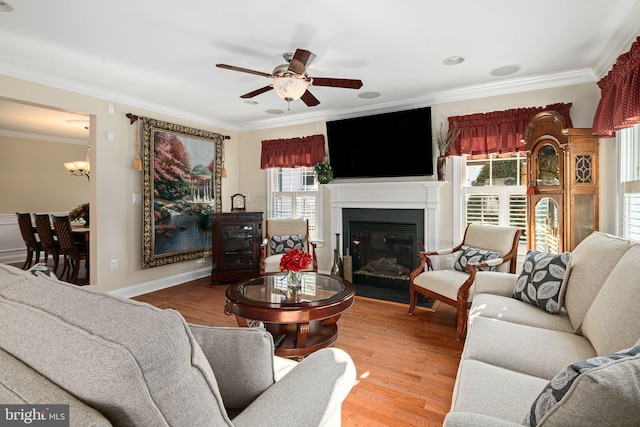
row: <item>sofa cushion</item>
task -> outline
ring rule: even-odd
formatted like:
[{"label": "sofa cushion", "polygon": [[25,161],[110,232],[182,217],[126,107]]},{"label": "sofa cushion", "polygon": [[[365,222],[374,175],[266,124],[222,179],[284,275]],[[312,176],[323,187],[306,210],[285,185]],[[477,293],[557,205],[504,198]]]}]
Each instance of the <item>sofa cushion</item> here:
[{"label": "sofa cushion", "polygon": [[[541,310],[536,306],[515,299],[511,297],[482,293],[476,293],[469,314],[469,322],[472,323],[475,317],[482,317],[489,318],[541,328],[570,333],[573,333],[573,327],[564,309],[553,315]],[[496,275],[505,276],[503,272]],[[478,283],[476,282],[476,291],[478,287]]]},{"label": "sofa cushion", "polygon": [[640,281],[637,267],[640,263],[640,244],[633,244],[623,256],[610,274],[585,315],[581,330],[584,336],[589,339],[599,355],[610,353],[633,346],[640,336]]},{"label": "sofa cushion", "polygon": [[528,412],[534,399],[538,396],[548,382],[548,380],[513,371],[472,359],[463,359],[460,364],[454,389],[451,411],[456,412],[461,411],[482,414],[513,422],[521,423]]},{"label": "sofa cushion", "polygon": [[[463,272],[468,272],[467,267],[467,263],[481,263],[488,260],[500,258],[500,254],[498,252],[490,250],[476,248],[462,245],[454,264],[454,269]],[[483,268],[479,268],[478,271],[495,271],[496,267],[493,266]]]},{"label": "sofa cushion", "polygon": [[611,272],[622,256],[630,246],[630,241],[611,235],[599,232],[594,232],[582,241],[572,252],[571,271],[567,280],[566,290],[564,298],[564,303],[575,331],[579,329],[586,313],[597,294]]},{"label": "sofa cushion", "polygon": [[296,249],[300,250],[305,251],[304,244],[304,236],[301,234],[294,234],[290,235],[278,235],[270,236],[269,240],[270,254],[272,255],[283,254],[292,249]]},{"label": "sofa cushion", "polygon": [[549,380],[559,371],[573,361],[585,359],[596,356],[595,351],[587,339],[576,334],[550,330],[480,317],[476,317],[470,325],[462,357],[469,359],[474,359],[515,371]]},{"label": "sofa cushion", "polygon": [[4,404],[62,404],[69,405],[69,425],[100,427],[113,425],[96,410],[83,403],[11,355],[0,349],[0,402]]},{"label": "sofa cushion", "polygon": [[149,305],[92,291],[44,277],[33,277],[29,280],[0,289],[0,347],[79,399],[99,411],[115,425],[230,425],[212,370],[181,315],[173,310],[161,310]]},{"label": "sofa cushion", "polygon": [[526,255],[521,273],[516,282],[513,293],[513,297],[544,309],[550,313],[555,313],[559,312],[562,306],[562,299],[565,289],[565,279],[571,257],[571,252],[566,252],[559,254],[553,254],[530,250]]},{"label": "sofa cushion", "polygon": [[640,419],[640,353],[640,346],[614,353],[570,364],[555,376],[536,399],[524,421],[525,425],[535,426],[552,425],[627,426],[637,426]]}]

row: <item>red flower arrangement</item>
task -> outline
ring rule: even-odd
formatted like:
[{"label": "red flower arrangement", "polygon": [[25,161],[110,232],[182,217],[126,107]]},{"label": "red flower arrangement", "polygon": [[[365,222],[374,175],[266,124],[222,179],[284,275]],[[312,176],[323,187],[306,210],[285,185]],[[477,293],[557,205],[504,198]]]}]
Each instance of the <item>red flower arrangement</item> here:
[{"label": "red flower arrangement", "polygon": [[310,254],[301,250],[297,249],[291,249],[285,253],[282,257],[280,264],[280,271],[289,271],[298,272],[307,268],[312,263],[312,258]]}]

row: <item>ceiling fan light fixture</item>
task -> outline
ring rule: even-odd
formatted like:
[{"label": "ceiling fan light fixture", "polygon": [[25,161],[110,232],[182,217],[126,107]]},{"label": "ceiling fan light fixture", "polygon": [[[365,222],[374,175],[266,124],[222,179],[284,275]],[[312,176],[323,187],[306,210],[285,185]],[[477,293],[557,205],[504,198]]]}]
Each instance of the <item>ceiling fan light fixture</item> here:
[{"label": "ceiling fan light fixture", "polygon": [[299,99],[306,91],[309,83],[305,77],[301,76],[284,75],[286,76],[273,76],[273,87],[277,95],[284,100],[290,102]]}]

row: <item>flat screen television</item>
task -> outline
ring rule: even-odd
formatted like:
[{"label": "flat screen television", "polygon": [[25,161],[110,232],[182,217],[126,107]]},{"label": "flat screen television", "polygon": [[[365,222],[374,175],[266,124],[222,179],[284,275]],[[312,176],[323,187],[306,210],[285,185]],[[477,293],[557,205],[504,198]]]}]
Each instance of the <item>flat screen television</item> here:
[{"label": "flat screen television", "polygon": [[432,144],[431,115],[430,107],[327,122],[327,136],[330,161],[335,178],[390,177],[433,175]]}]

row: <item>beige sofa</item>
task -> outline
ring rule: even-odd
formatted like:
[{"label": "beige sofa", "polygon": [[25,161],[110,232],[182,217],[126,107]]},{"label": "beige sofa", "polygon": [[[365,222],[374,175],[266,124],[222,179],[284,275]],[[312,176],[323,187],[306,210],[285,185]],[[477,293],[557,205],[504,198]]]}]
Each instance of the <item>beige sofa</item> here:
[{"label": "beige sofa", "polygon": [[39,276],[5,265],[0,266],[0,404],[69,404],[71,426],[253,426],[339,425],[341,420],[341,404],[355,382],[355,368],[348,354],[338,349],[322,349],[299,363],[275,357],[272,336],[261,328],[218,328],[188,325],[179,313],[85,289],[47,277]]},{"label": "beige sofa", "polygon": [[[475,292],[468,323],[468,332],[456,380],[451,409],[445,420],[445,426],[512,426],[525,424],[551,426],[640,426],[640,354],[640,282],[640,244],[596,231],[572,251],[570,268],[565,280],[566,286],[561,312],[552,314],[539,307],[512,297],[518,274],[479,272],[475,284]],[[622,354],[606,356],[631,347],[636,347]]]}]

